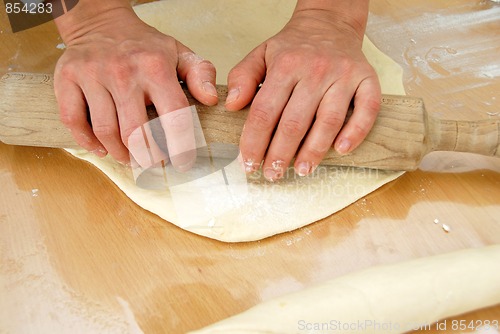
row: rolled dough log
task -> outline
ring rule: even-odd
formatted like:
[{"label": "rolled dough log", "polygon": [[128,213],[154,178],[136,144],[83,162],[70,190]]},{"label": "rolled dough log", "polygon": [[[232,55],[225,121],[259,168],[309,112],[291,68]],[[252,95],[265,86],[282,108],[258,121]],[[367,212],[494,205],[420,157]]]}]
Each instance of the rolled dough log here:
[{"label": "rolled dough log", "polygon": [[[241,334],[338,333],[401,333],[418,328],[425,332],[432,328],[436,331],[436,321],[500,303],[500,244],[479,249],[471,249],[390,265],[375,267],[337,278],[307,289],[262,303],[242,313],[207,327],[191,334],[211,334],[222,333]],[[447,323],[447,329],[452,330],[452,323]],[[433,324],[428,327],[423,327],[427,324]]]},{"label": "rolled dough log", "polygon": [[[187,218],[178,216],[169,190],[157,191],[140,189],[134,183],[130,170],[123,167],[110,158],[100,159],[84,151],[69,150],[71,154],[94,165],[105,173],[126,195],[143,208],[184,229],[194,233],[227,242],[252,241],[295,229],[331,215],[401,175],[402,173],[351,168],[321,167],[312,177],[296,178],[291,170],[289,178],[275,184],[268,183],[261,177],[252,177],[249,181],[246,197],[230,210],[215,216],[203,208],[191,207],[192,217]],[[140,18],[164,33],[174,36],[203,57],[213,61],[218,71],[218,83],[223,84],[230,69],[255,47],[280,30],[288,20],[294,8],[294,1],[285,0],[231,1],[231,6],[227,6],[227,2],[218,0],[199,0],[194,7],[192,1],[170,0],[134,7]],[[401,67],[377,49],[369,40],[365,38],[363,51],[380,76],[383,93],[404,95]],[[223,201],[216,189],[212,189],[209,197],[215,204]],[[193,188],[191,195],[188,188],[183,190],[188,200],[199,193],[199,188]]]}]

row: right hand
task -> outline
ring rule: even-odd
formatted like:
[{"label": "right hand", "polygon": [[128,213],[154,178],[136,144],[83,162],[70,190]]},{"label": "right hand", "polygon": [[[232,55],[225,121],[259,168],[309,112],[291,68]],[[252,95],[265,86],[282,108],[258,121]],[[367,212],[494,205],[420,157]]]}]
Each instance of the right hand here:
[{"label": "right hand", "polygon": [[[148,122],[145,105],[153,103],[160,116],[188,106],[188,101],[178,81],[183,80],[194,97],[205,105],[215,105],[218,101],[215,85],[216,72],[213,64],[196,55],[188,48],[173,38],[163,34],[141,21],[130,8],[120,8],[100,13],[84,22],[70,32],[63,33],[62,29],[74,26],[69,24],[75,17],[66,19],[65,16],[77,11],[78,7],[57,20],[68,20],[67,24],[56,22],[67,47],[56,66],[54,85],[62,122],[68,127],[76,141],[80,146],[101,157],[108,153],[120,162],[126,164],[130,162],[128,143],[128,138],[134,130]],[[172,128],[163,130],[171,135],[166,137],[175,143],[168,142],[169,149],[178,142],[181,147],[183,139],[193,142],[192,135],[181,130],[186,128],[185,119],[179,117],[168,122]],[[87,104],[90,111],[91,125],[87,119]]]}]

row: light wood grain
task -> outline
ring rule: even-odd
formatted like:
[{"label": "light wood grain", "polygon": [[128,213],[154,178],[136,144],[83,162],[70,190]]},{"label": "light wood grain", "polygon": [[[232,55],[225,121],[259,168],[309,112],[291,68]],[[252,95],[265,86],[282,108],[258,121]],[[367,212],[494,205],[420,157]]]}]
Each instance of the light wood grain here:
[{"label": "light wood grain", "polygon": [[[322,164],[377,168],[395,170],[415,170],[426,153],[434,151],[453,151],[477,153],[490,156],[500,156],[500,123],[499,119],[473,121],[453,120],[443,120],[425,112],[423,100],[416,98],[384,95],[382,99],[380,113],[374,126],[364,142],[353,153],[343,156],[338,154],[331,148],[325,157]],[[72,148],[77,146],[68,130],[59,121],[57,104],[53,90],[53,77],[48,74],[24,73],[10,73],[3,76],[0,81],[0,140],[8,144],[35,146]],[[196,105],[207,143],[217,142],[238,145],[243,126],[248,113],[248,108],[240,112],[227,112],[223,105],[227,95],[227,87],[218,85],[219,104],[213,107],[207,107],[197,102],[185,88],[190,104]],[[157,115],[154,111],[154,107],[150,106],[150,115]]]}]

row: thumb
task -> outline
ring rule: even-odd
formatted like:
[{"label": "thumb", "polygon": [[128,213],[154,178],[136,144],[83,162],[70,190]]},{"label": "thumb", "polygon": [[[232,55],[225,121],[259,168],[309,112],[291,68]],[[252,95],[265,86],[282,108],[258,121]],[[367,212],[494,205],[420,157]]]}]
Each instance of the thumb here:
[{"label": "thumb", "polygon": [[218,103],[217,91],[215,86],[216,80],[216,70],[214,65],[209,61],[204,59],[182,44],[179,41],[177,46],[178,52],[178,60],[177,71],[179,78],[187,84],[188,89],[195,99],[206,105],[211,106]]},{"label": "thumb", "polygon": [[240,110],[250,103],[254,96],[258,86],[264,79],[266,72],[265,53],[267,44],[263,43],[252,51],[239,63],[231,70],[228,76],[228,95],[225,104],[226,109],[230,111]]}]

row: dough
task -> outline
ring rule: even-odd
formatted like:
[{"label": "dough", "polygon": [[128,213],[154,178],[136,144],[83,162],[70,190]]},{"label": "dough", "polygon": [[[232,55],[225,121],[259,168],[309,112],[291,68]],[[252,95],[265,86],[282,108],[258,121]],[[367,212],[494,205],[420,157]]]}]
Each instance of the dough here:
[{"label": "dough", "polygon": [[[184,229],[200,235],[228,242],[252,241],[295,229],[326,217],[340,210],[402,174],[401,172],[320,166],[314,175],[298,179],[290,169],[287,178],[275,184],[268,183],[259,175],[250,176],[248,184],[227,190],[222,186],[214,186],[214,179],[198,180],[198,187],[183,185],[175,191],[157,191],[140,189],[135,184],[129,170],[116,163],[110,158],[100,159],[84,151],[69,150],[74,156],[88,161],[104,172],[126,195],[143,208]],[[294,2],[289,0],[231,1],[231,7],[227,7],[228,1],[212,0],[199,0],[194,7],[192,1],[170,0],[142,5],[134,8],[141,19],[163,32],[174,36],[203,57],[213,61],[218,71],[218,84],[225,84],[228,71],[256,46],[279,31],[288,20],[294,8]],[[369,40],[365,39],[363,50],[379,74],[383,92],[387,94],[404,94],[402,83],[402,70],[396,63],[376,49]],[[234,169],[235,163],[227,169]]]},{"label": "dough", "polygon": [[[192,333],[196,334],[223,333],[240,334],[337,333],[401,333],[414,329],[421,329],[424,333],[432,329],[438,332],[441,327],[436,330],[436,321],[484,307],[492,306],[500,302],[500,244],[479,249],[471,249],[390,265],[375,267],[337,278],[307,289],[262,303],[242,313]],[[446,329],[451,330],[452,323],[448,321]]]}]

